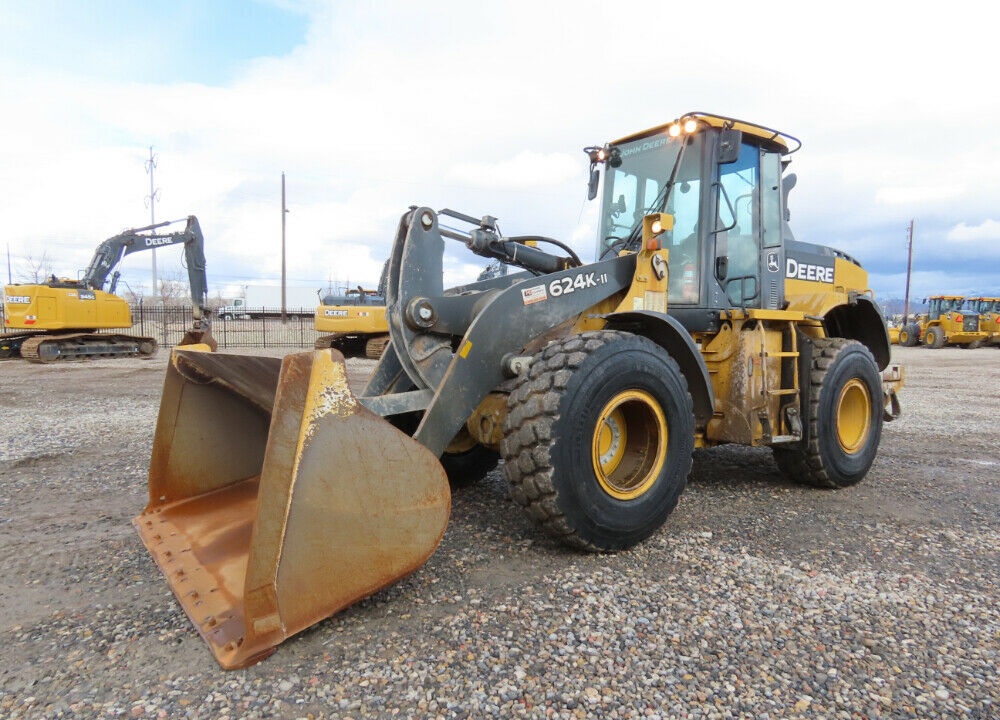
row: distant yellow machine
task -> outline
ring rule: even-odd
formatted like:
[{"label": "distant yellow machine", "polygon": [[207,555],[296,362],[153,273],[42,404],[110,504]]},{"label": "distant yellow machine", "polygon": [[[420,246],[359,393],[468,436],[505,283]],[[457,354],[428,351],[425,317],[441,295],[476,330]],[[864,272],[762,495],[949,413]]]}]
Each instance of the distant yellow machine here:
[{"label": "distant yellow machine", "polygon": [[939,295],[927,298],[928,312],[919,316],[915,322],[906,325],[900,330],[899,343],[905,346],[913,346],[922,341],[926,347],[938,349],[947,344],[963,347],[977,347],[987,340],[990,334],[980,329],[980,318],[977,312],[963,311],[965,297],[954,295]]},{"label": "distant yellow machine", "polygon": [[[205,271],[204,242],[198,221],[194,216],[188,216],[184,230],[173,232],[155,232],[161,228],[181,221],[169,221],[141,228],[130,229],[101,242],[81,280],[51,277],[44,283],[12,284],[3,287],[4,331],[0,336],[0,358],[21,357],[40,363],[92,357],[150,357],[157,351],[155,338],[96,331],[132,327],[132,320],[129,307],[125,300],[114,294],[120,274],[112,271],[127,254],[175,244],[184,244],[193,308],[194,324],[180,344],[204,343],[215,348],[210,332],[206,305],[207,283]],[[110,275],[110,286],[105,290]]]},{"label": "distant yellow machine", "polygon": [[966,300],[967,309],[978,314],[980,319],[980,329],[988,333],[988,337],[985,342],[990,345],[1000,347],[1000,297],[971,297]]},{"label": "distant yellow machine", "polygon": [[347,357],[380,358],[389,340],[389,330],[386,316],[385,299],[378,290],[366,290],[360,286],[356,289],[350,289],[340,296],[326,296],[315,312],[314,326],[317,331],[331,333],[320,337],[315,342],[315,349],[334,348]]}]

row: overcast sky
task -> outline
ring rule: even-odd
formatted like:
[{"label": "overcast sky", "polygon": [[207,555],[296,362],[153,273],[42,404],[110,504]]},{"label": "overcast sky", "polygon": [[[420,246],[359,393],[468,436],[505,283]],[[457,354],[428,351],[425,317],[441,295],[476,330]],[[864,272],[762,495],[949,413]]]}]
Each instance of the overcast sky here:
[{"label": "overcast sky", "polygon": [[[590,260],[596,240],[594,207],[586,202],[587,160],[580,150],[700,110],[743,118],[782,130],[804,141],[791,166],[799,181],[789,200],[795,237],[840,248],[860,259],[879,298],[903,297],[908,226],[914,220],[913,298],[937,292],[1000,295],[1000,96],[990,79],[997,62],[995,24],[988,3],[834,2],[565,2],[367,2],[292,0],[177,0],[153,3],[124,0],[6,0],[0,4],[0,195],[4,209],[0,250],[9,249],[14,277],[45,252],[54,273],[74,277],[108,235],[150,223],[148,155],[155,152],[156,221],[197,215],[204,230],[211,295],[281,278],[281,173],[287,174],[287,284],[319,288],[330,282],[375,285],[401,214],[412,204],[494,215],[507,235],[536,233],[565,240]],[[120,268],[129,287],[149,294],[151,253],[130,255]],[[160,277],[182,277],[179,248],[156,253]],[[449,280],[466,279],[484,264],[468,254],[448,265]]]}]

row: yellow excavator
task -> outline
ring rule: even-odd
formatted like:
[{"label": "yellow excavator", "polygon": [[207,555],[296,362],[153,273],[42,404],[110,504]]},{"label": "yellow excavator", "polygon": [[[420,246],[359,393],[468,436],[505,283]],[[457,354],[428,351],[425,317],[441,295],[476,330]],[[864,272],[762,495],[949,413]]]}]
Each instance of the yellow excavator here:
[{"label": "yellow excavator", "polygon": [[315,349],[333,348],[342,353],[345,358],[360,357],[372,359],[379,359],[390,339],[384,297],[381,290],[370,290],[359,286],[355,289],[348,289],[341,295],[329,295],[322,298],[322,303],[315,310],[314,326],[317,331],[328,333],[316,339]]},{"label": "yellow excavator", "polygon": [[[210,330],[210,314],[206,306],[207,284],[205,269],[204,240],[197,217],[190,216],[182,221],[168,221],[140,228],[128,229],[101,242],[81,279],[51,277],[44,283],[11,284],[4,287],[4,332],[0,336],[0,358],[21,357],[39,363],[98,357],[151,357],[157,350],[156,338],[97,331],[132,327],[131,313],[127,302],[115,293],[120,273],[115,269],[125,256],[136,252],[183,243],[189,279],[194,321],[179,345],[204,344],[216,348]],[[181,222],[186,223],[183,230],[165,233],[162,228]]]},{"label": "yellow excavator", "polygon": [[[329,348],[275,359],[174,349],[167,370],[150,465],[148,506],[133,522],[183,608],[224,668],[242,668],[270,655],[283,640],[418,569],[438,547],[450,514],[449,470],[460,460],[468,482],[484,474],[500,454],[512,497],[541,528],[572,547],[593,552],[624,551],[656,533],[676,506],[692,465],[692,450],[727,443],[771,447],[779,469],[796,482],[823,488],[850,487],[865,478],[878,450],[883,422],[898,416],[903,369],[892,362],[885,322],[858,260],[836,249],[794,239],[788,223],[788,195],[795,178],[783,172],[800,143],[787,133],[733,118],[694,111],[663,125],[585,150],[590,160],[589,198],[602,197],[597,261],[585,265],[567,244],[545,236],[502,236],[495,218],[413,206],[401,216],[391,253],[385,299],[390,342],[360,395],[349,388],[343,355]],[[443,249],[452,241],[517,271],[453,288],[443,287]]]}]

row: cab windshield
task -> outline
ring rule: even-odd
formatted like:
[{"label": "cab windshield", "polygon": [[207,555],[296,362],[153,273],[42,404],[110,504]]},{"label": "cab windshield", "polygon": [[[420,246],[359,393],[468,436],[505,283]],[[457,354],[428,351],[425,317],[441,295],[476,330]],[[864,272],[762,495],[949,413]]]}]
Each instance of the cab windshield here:
[{"label": "cab windshield", "polygon": [[[669,137],[663,133],[616,145],[622,161],[619,167],[607,166],[602,203],[602,213],[597,257],[603,259],[624,250],[637,251],[640,247],[643,216],[651,213],[664,212],[674,215],[674,228],[661,236],[663,247],[670,250],[669,261],[671,277],[676,277],[674,270],[694,275],[689,280],[697,287],[698,229],[701,192],[700,166],[704,139],[701,134],[687,136],[687,140]],[[671,283],[668,298],[677,302],[693,299],[675,296],[679,286]],[[671,186],[670,179],[676,164],[677,171]],[[677,164],[683,146],[683,154]]]}]

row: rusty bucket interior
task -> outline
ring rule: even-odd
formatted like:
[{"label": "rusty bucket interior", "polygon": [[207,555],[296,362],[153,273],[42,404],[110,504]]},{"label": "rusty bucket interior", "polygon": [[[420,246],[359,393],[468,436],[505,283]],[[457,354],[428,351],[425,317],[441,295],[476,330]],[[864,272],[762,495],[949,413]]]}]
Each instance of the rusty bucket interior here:
[{"label": "rusty bucket interior", "polygon": [[272,653],[283,640],[416,570],[431,556],[444,532],[450,510],[450,492],[444,470],[430,451],[360,404],[349,388],[343,357],[333,349],[294,354],[282,359],[174,349],[167,370],[149,471],[149,505],[133,523],[183,608],[225,669],[249,666]]}]

